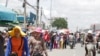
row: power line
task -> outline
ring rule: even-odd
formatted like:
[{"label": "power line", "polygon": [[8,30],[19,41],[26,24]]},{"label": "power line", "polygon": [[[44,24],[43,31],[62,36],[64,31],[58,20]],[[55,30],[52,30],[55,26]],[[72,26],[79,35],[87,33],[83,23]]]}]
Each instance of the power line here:
[{"label": "power line", "polygon": [[35,6],[32,5],[27,2],[25,3],[34,9],[37,10],[35,7]]},{"label": "power line", "polygon": [[[36,16],[37,21],[36,19],[36,25],[39,26],[39,21],[38,23],[39,19],[39,0],[37,0],[37,8],[34,6],[28,3],[27,1],[23,3],[23,8],[25,4],[30,6],[31,7],[36,10],[37,18]],[[48,19],[44,13],[44,12],[45,11],[41,10],[43,12],[41,12],[44,18]],[[22,0],[18,0],[20,1]],[[50,13],[50,15],[51,15],[51,14]]]}]

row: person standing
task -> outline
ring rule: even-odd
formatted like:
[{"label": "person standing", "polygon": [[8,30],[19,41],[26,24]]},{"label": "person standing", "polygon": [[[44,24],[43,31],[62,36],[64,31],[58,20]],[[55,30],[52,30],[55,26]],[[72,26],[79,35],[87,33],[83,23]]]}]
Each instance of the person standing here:
[{"label": "person standing", "polygon": [[46,31],[43,37],[46,44],[46,47],[49,48],[50,44],[50,36],[48,32],[49,31]]},{"label": "person standing", "polygon": [[64,35],[62,32],[60,35],[60,48],[63,49],[64,37],[63,39]]},{"label": "person standing", "polygon": [[9,37],[8,33],[4,30],[3,32],[2,30],[2,36],[4,39],[4,52],[6,49],[7,43],[9,38],[7,37]]},{"label": "person standing", "polygon": [[63,35],[63,47],[65,50],[67,43],[66,44],[67,41],[67,36],[65,32]]},{"label": "person standing", "polygon": [[4,56],[4,39],[0,33],[0,56]]},{"label": "person standing", "polygon": [[38,27],[39,28],[37,28],[32,32],[31,33],[31,37],[29,39],[30,54],[32,56],[48,56],[46,49],[46,44],[45,46],[43,38],[41,38],[42,29]]},{"label": "person standing", "polygon": [[10,36],[9,40],[8,41],[6,50],[5,55],[6,56],[26,56],[24,55],[29,56],[31,55],[29,55],[28,42],[26,36],[25,38],[26,35],[21,29],[19,26],[15,26],[12,30],[8,32]]}]

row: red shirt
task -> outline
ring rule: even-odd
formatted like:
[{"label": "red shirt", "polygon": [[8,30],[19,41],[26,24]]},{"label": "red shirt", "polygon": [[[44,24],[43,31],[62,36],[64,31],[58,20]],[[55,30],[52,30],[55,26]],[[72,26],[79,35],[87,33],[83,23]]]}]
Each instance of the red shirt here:
[{"label": "red shirt", "polygon": [[44,37],[44,38],[45,41],[49,41],[50,39],[50,38],[49,34],[45,34]]},{"label": "red shirt", "polygon": [[[23,40],[21,40],[21,38],[16,38],[14,37],[11,39],[11,42],[12,42],[12,52],[17,52],[18,53],[18,56],[22,56],[23,50],[22,50],[22,47],[23,47]],[[21,45],[21,48],[19,49],[20,45]],[[21,45],[21,41],[22,41],[22,45]],[[19,50],[18,49],[19,49]]]}]

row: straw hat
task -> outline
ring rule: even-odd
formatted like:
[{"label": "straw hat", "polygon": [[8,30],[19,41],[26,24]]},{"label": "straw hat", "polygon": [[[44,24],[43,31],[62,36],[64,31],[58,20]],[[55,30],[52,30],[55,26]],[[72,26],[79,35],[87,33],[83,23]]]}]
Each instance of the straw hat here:
[{"label": "straw hat", "polygon": [[21,27],[17,26],[15,26],[12,30],[8,32],[10,35],[10,36],[14,36],[15,35],[14,32],[17,28],[18,29],[22,37],[26,36],[26,35],[21,29]]}]

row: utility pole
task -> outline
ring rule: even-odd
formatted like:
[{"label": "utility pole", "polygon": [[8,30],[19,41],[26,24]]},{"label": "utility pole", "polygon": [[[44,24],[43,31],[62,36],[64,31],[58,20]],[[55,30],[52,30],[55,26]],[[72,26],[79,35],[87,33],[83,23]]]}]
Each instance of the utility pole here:
[{"label": "utility pole", "polygon": [[52,29],[52,0],[51,0],[50,7],[50,26]]},{"label": "utility pole", "polygon": [[40,21],[39,23],[42,28],[42,19],[41,21],[42,17],[43,8],[41,6],[41,11],[40,18],[39,22]]},{"label": "utility pole", "polygon": [[96,25],[94,23],[93,28],[93,32],[95,32]]},{"label": "utility pole", "polygon": [[8,0],[6,0],[6,4],[5,6],[6,8],[8,4]]},{"label": "utility pole", "polygon": [[78,25],[76,28],[76,32],[78,32]]},{"label": "utility pole", "polygon": [[26,0],[24,0],[24,27],[26,27]]},{"label": "utility pole", "polygon": [[36,25],[38,28],[39,24],[39,1],[41,0],[37,0],[37,6],[36,15],[37,13],[36,20]]},{"label": "utility pole", "polygon": [[50,7],[50,19],[52,19],[52,0],[51,0]]}]

